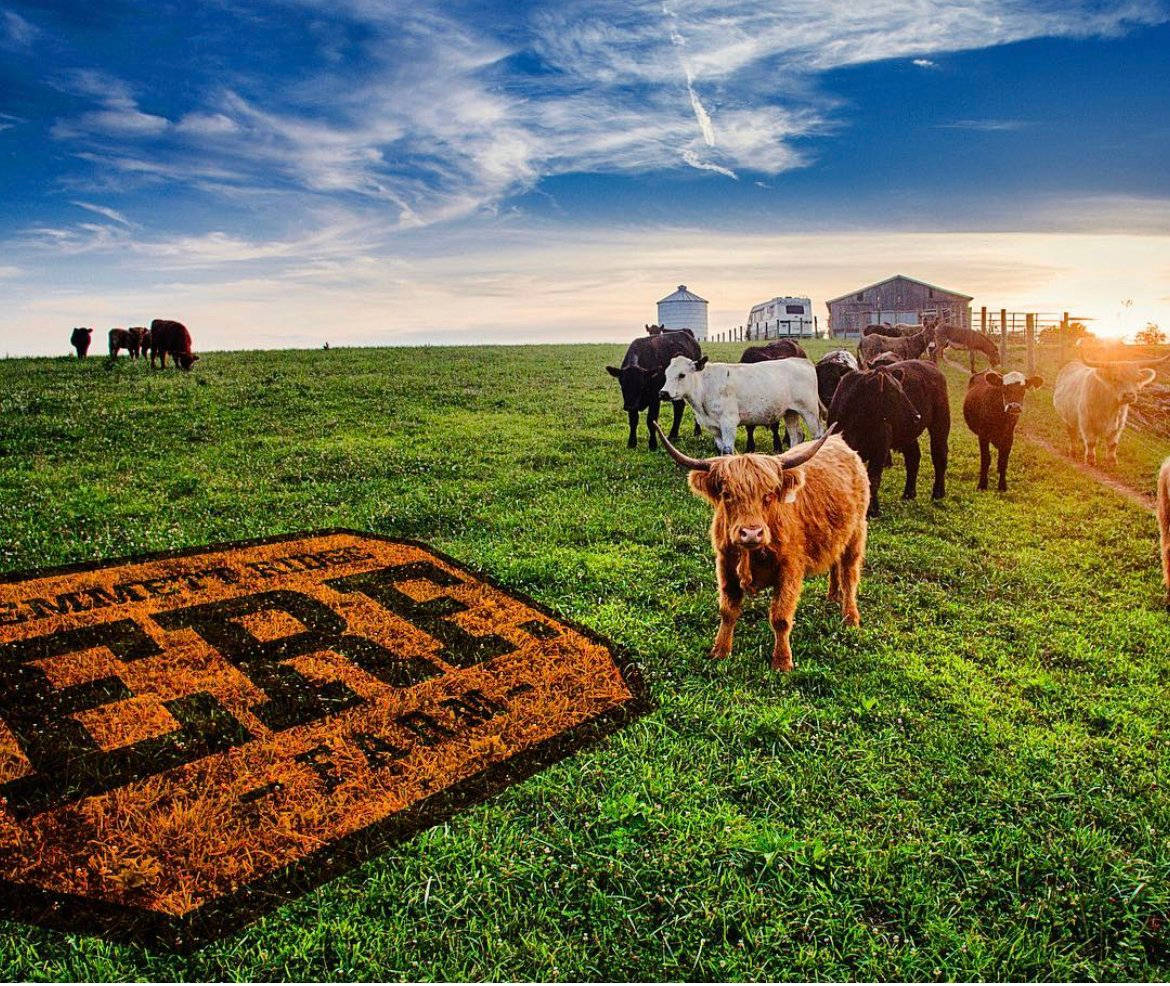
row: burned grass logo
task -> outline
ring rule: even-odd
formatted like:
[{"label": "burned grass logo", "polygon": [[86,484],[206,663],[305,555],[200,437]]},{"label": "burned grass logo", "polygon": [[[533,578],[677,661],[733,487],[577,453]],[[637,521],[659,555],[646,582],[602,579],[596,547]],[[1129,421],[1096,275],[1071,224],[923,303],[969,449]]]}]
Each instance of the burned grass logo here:
[{"label": "burned grass logo", "polygon": [[0,587],[0,907],[5,916],[78,931],[189,948],[225,933],[456,810],[538,769],[627,720],[645,707],[639,681],[604,640],[469,572],[428,547],[344,530],[8,578]]}]

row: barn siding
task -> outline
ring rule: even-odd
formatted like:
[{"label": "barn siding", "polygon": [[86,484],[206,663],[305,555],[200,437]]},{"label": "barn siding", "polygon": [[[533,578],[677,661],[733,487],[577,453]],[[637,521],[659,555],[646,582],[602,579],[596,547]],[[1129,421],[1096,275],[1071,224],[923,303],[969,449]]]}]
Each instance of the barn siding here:
[{"label": "barn siding", "polygon": [[947,314],[949,324],[969,329],[971,325],[970,298],[899,276],[828,303],[830,318],[830,331],[832,335],[855,334],[872,321],[871,313],[883,313],[879,320],[888,320],[890,313],[912,313],[918,322],[924,314],[934,312]]}]

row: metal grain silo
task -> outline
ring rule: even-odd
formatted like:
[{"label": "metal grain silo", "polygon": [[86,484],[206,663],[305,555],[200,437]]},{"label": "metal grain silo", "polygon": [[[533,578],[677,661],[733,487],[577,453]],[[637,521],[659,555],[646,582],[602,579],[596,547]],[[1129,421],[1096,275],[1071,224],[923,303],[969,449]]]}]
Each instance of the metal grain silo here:
[{"label": "metal grain silo", "polygon": [[658,323],[669,329],[689,328],[698,340],[706,340],[708,328],[708,301],[687,290],[686,285],[679,285],[675,292],[657,302]]}]

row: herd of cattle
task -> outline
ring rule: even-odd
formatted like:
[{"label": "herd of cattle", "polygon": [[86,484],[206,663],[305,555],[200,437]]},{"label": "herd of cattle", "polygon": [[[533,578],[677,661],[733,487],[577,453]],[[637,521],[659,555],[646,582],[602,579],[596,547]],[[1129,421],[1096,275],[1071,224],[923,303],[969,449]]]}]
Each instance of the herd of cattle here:
[{"label": "herd of cattle", "polygon": [[[191,338],[187,327],[180,322],[164,319],[154,319],[149,327],[111,328],[108,333],[109,357],[114,360],[123,349],[133,359],[149,357],[153,368],[157,357],[165,369],[167,356],[171,355],[174,366],[188,371],[199,357],[191,352]],[[70,343],[79,359],[87,357],[92,340],[93,328],[77,327],[72,330]]]},{"label": "herd of cattle", "polygon": [[[770,617],[775,639],[772,666],[781,671],[793,667],[789,636],[805,576],[829,572],[829,598],[840,605],[846,623],[859,624],[856,596],[867,535],[867,518],[878,515],[881,477],[895,450],[905,457],[904,499],[915,498],[920,458],[919,437],[927,433],[933,469],[932,497],[944,497],[951,417],[946,379],[936,364],[947,347],[984,352],[992,366],[969,377],[962,413],[980,448],[979,490],[987,490],[992,446],[997,450],[998,490],[1006,491],[1008,463],[1026,392],[1043,384],[1041,377],[999,370],[999,348],[981,333],[935,324],[916,326],[873,326],[860,341],[857,356],[845,349],[831,352],[813,364],[796,340],[782,339],[744,351],[738,364],[710,362],[690,331],[651,326],[631,343],[620,367],[605,368],[619,381],[629,422],[628,447],[636,448],[639,413],[645,412],[651,450],[661,438],[670,456],[689,471],[689,487],[714,507],[711,536],[716,562],[721,622],[711,655],[727,657],[745,593],[773,589]],[[1061,369],[1054,385],[1053,405],[1067,428],[1072,456],[1095,465],[1097,445],[1103,442],[1106,460],[1115,464],[1118,443],[1137,392],[1154,380],[1160,360],[1099,362],[1076,358]],[[686,403],[692,408],[696,432],[713,435],[718,457],[696,460],[675,448]],[[1170,458],[1158,479],[1163,561],[1170,603]],[[771,428],[774,453],[782,452],[781,423],[790,446],[784,454],[735,456],[737,427],[747,428],[747,453],[755,452],[754,428]],[[669,438],[657,422],[663,400],[674,405]],[[803,442],[802,420],[813,441]]]}]

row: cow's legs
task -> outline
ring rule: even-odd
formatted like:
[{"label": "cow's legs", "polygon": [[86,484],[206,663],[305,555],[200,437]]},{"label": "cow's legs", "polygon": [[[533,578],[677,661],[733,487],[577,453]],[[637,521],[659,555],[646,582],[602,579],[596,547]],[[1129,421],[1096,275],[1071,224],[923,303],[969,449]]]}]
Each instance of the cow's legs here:
[{"label": "cow's legs", "polygon": [[881,454],[866,464],[869,481],[869,501],[867,509],[867,516],[880,516],[880,507],[878,494],[888,452]]},{"label": "cow's legs", "polygon": [[672,402],[673,414],[673,420],[671,429],[669,435],[670,441],[677,441],[679,438],[679,431],[683,415],[685,401],[680,399]]},{"label": "cow's legs", "polygon": [[658,446],[657,435],[656,431],[653,426],[657,422],[660,411],[660,400],[656,398],[651,401],[647,410],[647,428],[649,435],[648,446],[650,450],[656,450]]},{"label": "cow's legs", "polygon": [[977,485],[977,490],[984,491],[988,489],[988,475],[991,461],[990,446],[988,439],[979,435],[980,457],[980,466],[979,477]]},{"label": "cow's legs", "polygon": [[1007,483],[1006,476],[1010,454],[1013,442],[1010,439],[997,449],[998,492],[1007,492]]},{"label": "cow's legs", "polygon": [[782,449],[781,439],[779,433],[779,427],[778,423],[774,422],[770,426],[773,439],[773,449],[774,453],[779,453]]},{"label": "cow's legs", "polygon": [[1081,457],[1083,450],[1083,445],[1077,428],[1073,425],[1066,425],[1066,429],[1068,434],[1069,448],[1069,456],[1075,459]]},{"label": "cow's legs", "polygon": [[[630,449],[635,449],[637,445],[638,412],[634,411],[628,412],[629,432],[627,447]],[[154,363],[152,355],[152,368]]]},{"label": "cow's legs", "polygon": [[942,499],[945,495],[945,478],[948,461],[948,445],[949,421],[945,427],[939,422],[930,432],[930,449],[934,479],[932,494],[932,499]]},{"label": "cow's legs", "polygon": [[863,524],[847,545],[839,563],[840,573],[841,604],[843,619],[850,626],[860,626],[860,616],[857,604],[857,596],[864,556],[867,534],[867,527]]},{"label": "cow's legs", "polygon": [[916,487],[921,457],[921,453],[918,441],[914,440],[899,451],[904,453],[906,473],[906,477],[903,495],[903,500],[911,500],[916,498]]},{"label": "cow's legs", "polygon": [[805,423],[808,429],[810,438],[814,439],[820,437],[823,433],[820,417],[818,413],[802,409],[798,413]]},{"label": "cow's legs", "polygon": [[747,425],[746,428],[747,438],[745,446],[745,451],[748,453],[754,453],[756,450],[754,435],[755,425]]},{"label": "cow's legs", "polygon": [[697,416],[694,421],[693,430],[693,434],[697,437],[702,435],[702,429],[698,420]]},{"label": "cow's legs", "polygon": [[726,423],[719,426],[715,436],[717,449],[721,455],[733,455],[735,450],[736,426],[734,423]]},{"label": "cow's legs", "polygon": [[711,657],[718,659],[726,658],[731,653],[735,626],[742,610],[743,590],[736,570],[738,560],[733,550],[725,550],[718,554],[716,562],[719,593],[719,603],[720,625],[711,652]]},{"label": "cow's legs", "polygon": [[784,415],[784,422],[790,448],[800,444],[803,440],[803,434],[800,428],[800,417],[795,411],[786,411]]},{"label": "cow's legs", "polygon": [[840,561],[834,563],[830,566],[829,573],[828,588],[827,599],[832,602],[841,602],[841,578]]},{"label": "cow's legs", "polygon": [[1087,464],[1093,466],[1097,465],[1096,450],[1097,440],[1083,437],[1083,461]]},{"label": "cow's legs", "polygon": [[781,569],[770,608],[770,620],[775,638],[771,666],[774,671],[789,671],[794,667],[789,639],[797,604],[803,587],[803,571],[787,567]]}]

